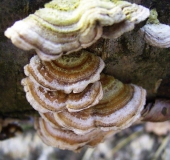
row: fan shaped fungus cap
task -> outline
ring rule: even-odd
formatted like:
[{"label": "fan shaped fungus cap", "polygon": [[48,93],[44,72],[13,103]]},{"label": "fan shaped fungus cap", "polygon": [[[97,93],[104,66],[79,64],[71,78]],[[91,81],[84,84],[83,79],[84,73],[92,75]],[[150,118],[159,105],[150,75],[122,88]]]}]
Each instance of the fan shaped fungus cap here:
[{"label": "fan shaped fungus cap", "polygon": [[80,93],[75,93],[65,94],[64,92],[60,91],[50,91],[39,85],[30,79],[26,78],[22,80],[22,84],[26,93],[26,97],[28,101],[32,106],[32,107],[38,111],[43,113],[46,112],[60,112],[65,109],[67,108],[69,111],[74,112],[82,110],[86,108],[88,108],[98,103],[101,98],[103,97],[103,93],[101,85],[99,81],[95,82],[94,84],[90,84]]},{"label": "fan shaped fungus cap", "polygon": [[62,149],[66,149],[75,151],[79,151],[80,149],[86,145],[93,146],[97,145],[97,144],[102,142],[106,136],[112,132],[106,132],[102,131],[99,129],[94,130],[84,135],[78,135],[71,131],[62,129],[60,128],[55,128],[53,127],[48,123],[42,119],[40,117],[35,123],[35,127],[40,137],[43,141],[45,143],[48,145]]},{"label": "fan shaped fungus cap", "polygon": [[115,1],[116,6],[119,6],[121,8],[123,12],[126,16],[126,20],[128,20],[133,23],[135,24],[139,23],[149,17],[150,13],[149,9],[144,7],[145,6],[138,5],[134,3],[133,4],[126,1],[113,0],[111,1]]},{"label": "fan shaped fungus cap", "polygon": [[161,48],[169,48],[170,46],[170,26],[168,25],[167,25],[160,23],[158,19],[157,20],[158,15],[156,10],[152,8],[150,16],[147,22],[147,24],[140,29],[141,33],[141,36],[142,34],[145,40],[149,45]]},{"label": "fan shaped fungus cap", "polygon": [[161,48],[169,48],[170,46],[170,26],[168,25],[163,24],[159,23],[160,24],[147,24],[143,27],[141,28],[141,32],[144,37],[145,41],[150,45]]},{"label": "fan shaped fungus cap", "polygon": [[102,33],[102,27],[105,26],[111,25],[114,23],[118,23],[124,19],[125,19],[125,15],[122,12],[120,7],[118,7],[113,3],[109,1],[101,0],[76,0],[78,1],[73,0],[65,1],[58,0],[54,0],[44,6],[45,8],[40,9],[26,18],[22,20],[16,22],[13,26],[9,28],[5,31],[5,35],[12,40],[13,43],[18,47],[25,50],[35,49],[38,54],[42,60],[52,60],[56,59],[62,55],[63,53],[67,54],[87,47],[91,45],[95,42],[101,37]]},{"label": "fan shaped fungus cap", "polygon": [[102,37],[107,38],[115,38],[113,39],[120,37],[123,33],[128,32],[134,29],[135,25],[136,24],[137,24],[149,17],[150,13],[149,9],[144,7],[140,5],[130,3],[125,1],[113,0],[112,0],[115,4],[115,5],[120,7],[122,10],[123,14],[127,15],[126,16],[126,18],[122,21],[118,23],[116,23],[110,26],[105,26],[103,30],[103,34]]},{"label": "fan shaped fungus cap", "polygon": [[65,56],[60,57],[59,59],[52,61],[42,61],[37,57],[39,56],[35,56],[30,60],[30,64],[26,65],[24,68],[25,74],[35,81],[39,84],[48,89],[53,90],[62,90],[66,93],[69,93],[73,91],[74,93],[78,93],[82,91],[86,88],[89,83],[93,83],[99,80],[100,78],[100,74],[103,69],[105,65],[102,59],[86,51],[82,50],[81,52],[75,53]]},{"label": "fan shaped fungus cap", "polygon": [[82,110],[83,111],[71,113],[66,110],[61,111],[63,112],[57,113],[53,113],[54,117],[52,120],[48,118],[48,113],[42,115],[48,121],[54,125],[55,121],[61,126],[62,126],[73,131],[77,134],[84,134],[89,132],[97,128],[99,128],[105,131],[111,130],[118,131],[126,128],[133,124],[134,122],[140,118],[141,112],[145,104],[146,91],[142,88],[135,85],[128,84],[124,84],[116,79],[110,76],[103,75],[101,79],[101,81],[103,88],[104,96],[102,100],[96,105],[90,108]]},{"label": "fan shaped fungus cap", "polygon": [[[22,20],[16,22],[13,26],[9,28],[5,31],[5,35],[12,40],[13,43],[18,47],[25,50],[35,49],[40,58],[47,61],[54,60],[58,58],[63,54],[68,54],[79,50],[83,48],[87,48],[98,40],[101,36],[106,37],[112,37],[116,38],[125,32],[129,31],[133,29],[135,24],[146,19],[149,15],[149,10],[144,7],[139,5],[133,4],[123,1],[113,2],[105,0],[69,0],[65,1],[57,0],[53,0],[46,4],[44,8],[38,10],[33,14]],[[119,33],[115,35],[115,31],[113,31],[112,36],[107,35],[107,29],[105,29],[103,35],[103,27],[105,26],[111,26],[110,30],[115,29]],[[120,25],[120,29],[116,28]],[[122,22],[124,21],[130,21],[128,22]]]}]

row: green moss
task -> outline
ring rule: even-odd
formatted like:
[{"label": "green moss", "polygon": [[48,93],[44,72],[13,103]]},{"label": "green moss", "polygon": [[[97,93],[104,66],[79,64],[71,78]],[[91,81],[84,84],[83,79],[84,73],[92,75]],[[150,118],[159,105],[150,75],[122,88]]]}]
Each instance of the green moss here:
[{"label": "green moss", "polygon": [[153,9],[150,11],[150,15],[148,20],[147,23],[152,24],[159,24],[158,15],[157,11],[155,10],[157,9]]}]

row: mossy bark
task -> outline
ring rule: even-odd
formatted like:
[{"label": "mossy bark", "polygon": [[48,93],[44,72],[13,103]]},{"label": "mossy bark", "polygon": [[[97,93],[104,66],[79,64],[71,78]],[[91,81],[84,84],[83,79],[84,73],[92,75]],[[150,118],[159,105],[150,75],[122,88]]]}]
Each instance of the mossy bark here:
[{"label": "mossy bark", "polygon": [[[161,49],[154,47],[148,45],[139,34],[139,28],[142,26],[137,26],[134,30],[125,34],[119,38],[115,40],[109,40],[101,39],[95,44],[86,50],[94,52],[105,60],[106,64],[106,68],[104,70],[105,73],[115,76],[118,79],[126,83],[133,83],[141,86],[147,89],[148,93],[147,98],[149,100],[153,100],[158,97],[170,98],[170,49]],[[4,30],[11,25],[17,20],[25,17],[32,12],[39,8],[43,6],[43,3],[48,2],[47,0],[37,0],[33,1],[23,0],[18,1],[16,0],[6,0],[0,2],[0,4],[3,8],[0,12],[0,70],[0,117],[18,117],[22,118],[34,115],[38,113],[32,109],[32,108],[26,100],[24,92],[20,82],[23,77],[25,77],[23,70],[24,65],[28,63],[30,58],[36,52],[32,51],[27,52],[17,48],[3,35]],[[131,2],[144,5],[149,8],[156,8],[158,12],[160,22],[170,24],[170,4],[169,0],[131,0]],[[156,87],[158,87],[159,82],[161,82],[157,92],[156,91]]]}]

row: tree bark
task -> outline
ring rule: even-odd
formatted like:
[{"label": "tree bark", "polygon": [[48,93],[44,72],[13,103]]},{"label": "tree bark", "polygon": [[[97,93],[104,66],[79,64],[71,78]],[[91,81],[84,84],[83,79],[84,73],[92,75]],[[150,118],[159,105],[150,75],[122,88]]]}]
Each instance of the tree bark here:
[{"label": "tree bark", "polygon": [[[116,40],[110,39],[111,40],[101,39],[95,44],[86,50],[88,50],[95,53],[103,58],[106,64],[104,71],[104,73],[111,75],[120,80],[126,83],[133,83],[141,86],[146,89],[148,93],[147,98],[148,101],[152,101],[158,97],[170,99],[170,95],[170,49],[160,49],[156,47],[149,46],[143,39],[139,34],[139,29],[144,23],[137,26],[133,31],[126,33]],[[7,0],[0,2],[0,6],[3,6],[3,8],[0,12],[1,16],[0,17],[0,65],[0,117],[13,117],[22,118],[35,115],[37,112],[33,110],[33,109],[26,100],[25,95],[23,88],[20,83],[21,79],[25,77],[23,70],[24,65],[29,64],[29,60],[35,52],[31,51],[27,52],[17,48],[4,36],[4,32],[6,28],[12,25],[15,21],[23,18],[33,12],[44,4],[48,0],[37,0],[33,1],[23,0],[18,1],[16,0]],[[131,0],[130,2],[141,4],[149,8],[156,8],[159,15],[159,19],[161,23],[170,24],[170,4],[169,0]]]}]

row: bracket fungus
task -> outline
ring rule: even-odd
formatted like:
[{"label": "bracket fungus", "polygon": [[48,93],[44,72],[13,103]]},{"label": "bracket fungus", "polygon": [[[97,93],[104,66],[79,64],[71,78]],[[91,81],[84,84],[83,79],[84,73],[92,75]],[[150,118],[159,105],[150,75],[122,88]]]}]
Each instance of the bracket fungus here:
[{"label": "bracket fungus", "polygon": [[34,109],[40,112],[60,112],[66,108],[71,112],[74,112],[82,110],[86,108],[88,108],[98,103],[101,98],[103,97],[103,93],[101,85],[99,81],[98,81],[93,84],[89,84],[81,93],[73,93],[67,94],[62,91],[51,91],[47,90],[43,87],[35,83],[28,78],[26,78],[22,80],[22,84],[26,93],[26,97],[28,101],[32,106]]},{"label": "bracket fungus", "polygon": [[101,81],[103,88],[104,96],[102,100],[96,105],[84,110],[77,112],[72,113],[67,110],[63,110],[62,112],[56,113],[53,112],[52,119],[50,113],[41,114],[44,119],[54,126],[56,122],[60,126],[65,127],[65,128],[73,131],[77,134],[85,134],[97,128],[106,131],[112,130],[117,131],[127,128],[140,118],[143,108],[145,104],[146,91],[142,88],[135,85],[128,84],[124,84],[116,79],[110,76],[102,75]]},{"label": "bracket fungus", "polygon": [[126,18],[122,21],[118,23],[112,24],[114,25],[104,27],[103,32],[103,33],[102,37],[105,38],[115,38],[113,39],[120,37],[123,33],[128,32],[134,29],[136,24],[137,24],[143,21],[147,18],[149,17],[150,13],[149,9],[146,8],[140,5],[134,4],[128,3],[130,2],[116,0],[112,0],[115,4],[115,5],[120,7],[124,15],[126,15]]},{"label": "bracket fungus", "polygon": [[[103,33],[103,26],[113,26],[113,30],[116,23],[116,28],[118,23],[123,24],[120,30],[121,34],[117,33],[115,38],[116,38],[125,32],[132,30],[134,26],[127,27],[128,23],[127,22],[123,23],[122,22],[127,20],[131,23],[135,24],[146,19],[149,15],[149,9],[139,5],[129,3],[125,1],[122,1],[118,3],[112,2],[108,0],[68,0],[64,1],[58,0],[53,0],[45,5],[45,8],[39,9],[35,13],[30,15],[24,19],[16,22],[13,26],[9,28],[5,31],[5,35],[12,40],[12,42],[18,47],[25,50],[35,49],[37,53],[42,60],[48,61],[56,59],[63,54],[68,54],[79,50],[83,48],[87,48],[98,40],[102,35],[107,38],[108,34]],[[124,32],[122,28],[126,28]],[[120,32],[118,29],[116,31]]]},{"label": "bracket fungus", "polygon": [[99,129],[94,130],[84,135],[80,135],[76,134],[72,131],[67,130],[59,128],[55,128],[41,118],[39,118],[39,119],[35,121],[35,127],[37,131],[39,136],[40,136],[44,143],[51,146],[60,148],[61,149],[66,149],[75,151],[79,151],[81,149],[86,145],[93,147],[102,142],[106,137],[110,135],[113,131],[107,131],[109,132],[102,131]]},{"label": "bracket fungus", "polygon": [[[151,22],[153,13],[150,14],[149,9],[142,6],[124,1],[114,0],[57,0],[53,0],[46,4],[44,8],[38,10],[24,19],[16,22],[13,26],[9,28],[5,31],[5,35],[12,40],[12,43],[22,49],[27,50],[34,49],[38,55],[32,57],[29,64],[24,67],[24,71],[27,77],[22,80],[22,84],[24,88],[28,102],[40,113],[41,117],[35,121],[35,127],[42,140],[48,145],[55,147],[77,151],[81,149],[84,145],[94,146],[103,141],[109,135],[117,132],[130,126],[136,121],[149,118],[154,121],[154,119],[150,118],[155,110],[161,113],[162,110],[155,108],[161,103],[156,102],[152,110],[147,104],[145,109],[144,107],[146,100],[146,90],[139,86],[132,84],[124,84],[118,80],[111,76],[105,75],[101,73],[105,65],[102,59],[82,49],[90,46],[100,38],[117,38],[124,33],[132,30],[136,25],[150,16],[148,23],[140,30],[144,33],[144,37],[148,43],[164,48],[170,46],[169,39],[169,35],[164,32],[170,33],[170,27],[166,25],[161,24],[157,21]],[[167,118],[167,114],[161,119]],[[169,109],[166,113],[169,115]]]},{"label": "bracket fungus", "polygon": [[56,60],[52,61],[41,61],[38,56],[34,56],[30,61],[30,64],[26,65],[24,68],[25,74],[31,78],[29,79],[31,79],[46,88],[50,90],[62,90],[66,93],[70,93],[73,91],[74,93],[78,93],[84,90],[89,83],[97,82],[100,78],[100,74],[103,69],[105,65],[102,59],[86,51],[81,50],[83,51],[80,52],[63,56],[60,58]]},{"label": "bracket fungus", "polygon": [[157,18],[158,15],[155,9],[153,9],[152,11],[151,9],[151,14],[148,20],[146,25],[140,29],[141,33],[141,34],[144,38],[145,40],[149,45],[161,48],[169,48],[170,46],[170,26],[165,24],[160,23],[158,19]]}]

